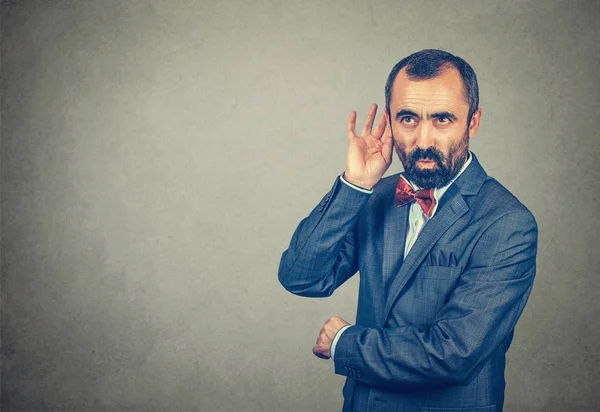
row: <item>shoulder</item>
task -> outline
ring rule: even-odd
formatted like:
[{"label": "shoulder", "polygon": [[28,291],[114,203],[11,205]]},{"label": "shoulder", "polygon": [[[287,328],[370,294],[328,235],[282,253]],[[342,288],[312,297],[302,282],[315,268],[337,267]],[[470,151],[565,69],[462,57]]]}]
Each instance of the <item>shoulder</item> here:
[{"label": "shoulder", "polygon": [[513,194],[504,186],[492,177],[488,176],[484,182],[478,194],[469,202],[476,219],[480,219],[492,223],[500,220],[513,222],[513,224],[537,228],[537,224],[534,216],[530,210]]},{"label": "shoulder", "polygon": [[373,193],[376,197],[381,196],[385,196],[391,193],[394,194],[397,182],[397,181],[401,173],[397,173],[383,178],[373,187]]},{"label": "shoulder", "polygon": [[382,178],[373,188],[373,192],[371,198],[369,202],[370,206],[388,204],[395,201],[395,190],[398,178],[402,173],[398,173]]},{"label": "shoulder", "polygon": [[376,230],[376,228],[381,228],[392,210],[395,208],[395,191],[396,183],[400,173],[398,173],[382,178],[373,188],[373,192],[366,203],[359,216],[358,222],[359,226],[363,226],[369,230]]}]

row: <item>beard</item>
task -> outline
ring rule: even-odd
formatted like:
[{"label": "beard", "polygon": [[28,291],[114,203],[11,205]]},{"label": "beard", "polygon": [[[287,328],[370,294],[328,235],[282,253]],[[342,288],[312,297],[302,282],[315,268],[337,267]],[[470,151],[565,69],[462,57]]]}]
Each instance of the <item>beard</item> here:
[{"label": "beard", "polygon": [[[434,147],[430,147],[424,150],[417,147],[411,153],[407,153],[404,146],[394,140],[396,151],[403,165],[405,171],[405,175],[409,180],[423,189],[439,188],[447,185],[450,181],[456,177],[468,157],[468,130],[465,130],[463,137],[458,141],[450,146],[447,156],[438,149]],[[436,164],[431,168],[422,169],[417,166],[418,160],[431,160]]]}]

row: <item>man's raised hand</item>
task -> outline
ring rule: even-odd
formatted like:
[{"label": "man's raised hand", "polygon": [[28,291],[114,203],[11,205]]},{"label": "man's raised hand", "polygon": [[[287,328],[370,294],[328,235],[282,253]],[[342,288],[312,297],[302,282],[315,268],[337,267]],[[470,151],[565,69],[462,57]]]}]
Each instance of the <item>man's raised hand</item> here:
[{"label": "man's raised hand", "polygon": [[392,162],[392,137],[386,112],[382,113],[374,129],[373,126],[377,111],[377,104],[372,104],[366,118],[360,137],[355,133],[356,117],[356,112],[352,111],[349,118],[348,125],[348,137],[349,141],[344,178],[348,182],[363,188],[370,189],[379,181]]}]

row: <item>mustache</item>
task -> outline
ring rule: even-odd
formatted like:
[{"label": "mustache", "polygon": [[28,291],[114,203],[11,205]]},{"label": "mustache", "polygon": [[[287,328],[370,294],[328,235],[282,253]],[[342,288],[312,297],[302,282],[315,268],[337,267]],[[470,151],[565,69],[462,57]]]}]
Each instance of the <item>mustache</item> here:
[{"label": "mustache", "polygon": [[415,164],[419,160],[430,160],[434,161],[439,165],[443,165],[443,157],[442,153],[437,150],[435,147],[430,147],[426,149],[415,148],[411,154],[410,154],[408,159],[411,164]]}]

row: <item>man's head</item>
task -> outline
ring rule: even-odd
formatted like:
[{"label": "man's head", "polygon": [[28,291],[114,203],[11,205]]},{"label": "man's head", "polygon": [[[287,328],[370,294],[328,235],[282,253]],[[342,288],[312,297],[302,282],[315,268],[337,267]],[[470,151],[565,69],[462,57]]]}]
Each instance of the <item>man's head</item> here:
[{"label": "man's head", "polygon": [[409,180],[423,188],[442,187],[455,177],[467,158],[469,139],[474,137],[478,129],[481,115],[476,75],[470,65],[462,59],[451,54],[440,50],[424,50],[406,57],[394,66],[387,80],[385,90],[387,110],[395,147]]}]

